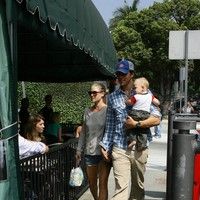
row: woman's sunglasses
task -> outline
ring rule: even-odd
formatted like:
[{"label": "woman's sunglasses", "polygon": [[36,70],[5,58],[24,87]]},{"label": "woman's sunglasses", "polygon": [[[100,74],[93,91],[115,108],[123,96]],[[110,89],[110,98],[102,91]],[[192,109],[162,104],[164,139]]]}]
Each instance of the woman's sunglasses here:
[{"label": "woman's sunglasses", "polygon": [[101,91],[97,92],[99,91],[88,91],[88,94],[91,95],[91,94],[94,95],[98,95],[96,94],[103,92]]}]

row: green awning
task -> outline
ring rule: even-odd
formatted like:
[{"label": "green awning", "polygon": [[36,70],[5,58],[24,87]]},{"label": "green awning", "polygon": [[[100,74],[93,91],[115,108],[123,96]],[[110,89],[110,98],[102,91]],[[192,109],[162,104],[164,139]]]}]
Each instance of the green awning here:
[{"label": "green awning", "polygon": [[14,65],[13,65],[11,45],[10,41],[13,41],[10,36],[8,29],[7,16],[7,12],[8,8],[4,1],[0,0],[0,200],[22,200],[22,194],[20,193],[21,187],[19,168],[19,161],[18,159],[19,155],[18,151],[17,134],[18,130],[17,121],[17,106],[16,73],[16,69]]},{"label": "green awning", "polygon": [[111,36],[107,27],[101,16],[91,0],[19,0],[13,0],[16,2],[18,27],[18,80],[31,81],[71,82],[82,81],[86,81],[98,79],[106,79],[113,76],[114,70],[117,60],[116,53]]},{"label": "green awning", "polygon": [[0,200],[19,200],[23,199],[22,186],[20,178],[20,171],[18,147],[17,135],[18,131],[17,120],[17,96],[16,91],[17,79],[27,81],[64,82],[90,81],[93,80],[107,79],[113,76],[114,68],[117,60],[114,46],[109,31],[97,10],[90,0],[7,0],[0,0],[0,102],[0,153],[1,157],[0,176]]}]

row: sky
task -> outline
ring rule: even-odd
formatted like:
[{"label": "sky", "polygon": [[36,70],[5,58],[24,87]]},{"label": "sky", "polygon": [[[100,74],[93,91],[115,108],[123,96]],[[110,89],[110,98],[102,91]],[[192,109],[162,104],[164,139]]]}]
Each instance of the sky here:
[{"label": "sky", "polygon": [[[125,5],[125,1],[128,5],[131,5],[133,1],[134,0],[92,0],[92,1],[96,7],[99,11],[107,25],[108,25],[109,21],[113,16],[113,13],[117,8],[122,7]],[[153,5],[154,2],[162,2],[162,0],[140,0],[139,5],[138,3],[138,8],[139,10],[150,6]]]}]

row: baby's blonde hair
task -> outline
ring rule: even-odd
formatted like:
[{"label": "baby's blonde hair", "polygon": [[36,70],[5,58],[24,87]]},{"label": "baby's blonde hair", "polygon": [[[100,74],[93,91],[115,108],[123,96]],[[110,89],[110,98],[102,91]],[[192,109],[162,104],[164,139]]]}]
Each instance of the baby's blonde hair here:
[{"label": "baby's blonde hair", "polygon": [[147,90],[149,88],[149,84],[148,80],[144,77],[142,77],[135,79],[134,83],[135,82],[136,84],[136,82],[141,84],[141,86],[145,87]]}]

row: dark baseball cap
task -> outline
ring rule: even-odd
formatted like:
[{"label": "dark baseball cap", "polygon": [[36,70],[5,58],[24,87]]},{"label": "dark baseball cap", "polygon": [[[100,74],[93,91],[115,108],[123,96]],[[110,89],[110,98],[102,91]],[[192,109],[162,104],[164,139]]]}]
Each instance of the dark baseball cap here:
[{"label": "dark baseball cap", "polygon": [[131,61],[125,60],[120,60],[122,61],[118,62],[116,69],[116,72],[121,72],[125,74],[126,74],[130,71],[134,71],[134,65]]}]

